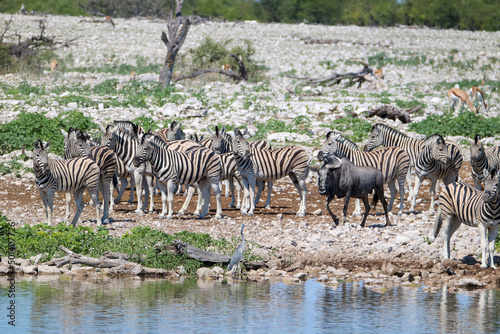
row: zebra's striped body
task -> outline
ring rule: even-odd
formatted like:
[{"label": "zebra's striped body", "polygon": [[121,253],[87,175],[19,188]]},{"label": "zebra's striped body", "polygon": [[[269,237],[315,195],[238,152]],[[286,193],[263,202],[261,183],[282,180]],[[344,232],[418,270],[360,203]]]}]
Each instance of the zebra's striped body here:
[{"label": "zebra's striped body", "polygon": [[[153,183],[151,165],[147,163],[137,167],[133,163],[133,158],[137,155],[139,144],[138,134],[125,128],[115,127],[109,125],[106,130],[101,139],[101,144],[105,145],[110,147],[123,162],[127,171],[133,175],[137,197],[137,206],[136,213],[142,214],[149,202],[149,212],[153,212],[154,207],[153,190]],[[143,182],[146,181],[145,194],[145,200],[143,204],[142,196]]]},{"label": "zebra's striped body", "polygon": [[69,159],[79,157],[85,157],[90,158],[98,165],[100,170],[99,189],[103,196],[103,215],[102,220],[106,222],[109,215],[109,210],[113,212],[113,206],[114,202],[111,199],[111,195],[114,191],[113,180],[117,165],[116,155],[112,150],[105,146],[90,146],[87,142],[87,138],[82,131],[76,129],[70,128],[64,141],[65,147],[65,159]]},{"label": "zebra's striped body", "polygon": [[391,199],[387,210],[391,211],[397,192],[395,183],[398,182],[400,195],[400,205],[398,213],[401,216],[404,206],[404,183],[410,164],[408,155],[403,149],[396,147],[385,148],[371,152],[365,152],[357,150],[353,150],[352,146],[346,138],[329,132],[325,141],[322,147],[322,152],[332,154],[338,157],[347,157],[354,165],[361,166],[370,166],[381,170],[384,178],[384,184],[388,184],[391,194]]},{"label": "zebra's striped body", "polygon": [[[83,193],[86,188],[94,203],[96,210],[96,220],[98,225],[101,225],[100,206],[98,195],[98,186],[100,174],[99,168],[94,161],[86,157],[82,157],[66,160],[59,160],[48,158],[48,154],[41,141],[36,140],[33,154],[33,168],[36,179],[36,183],[40,193],[44,208],[44,219],[47,224],[51,226],[51,219],[53,208],[54,197],[56,192],[73,193],[76,205],[76,212],[72,222],[75,227],[83,209]],[[69,206],[67,202],[66,220],[69,219]]]},{"label": "zebra's striped body", "polygon": [[[192,149],[187,152],[180,152],[169,149],[167,144],[156,135],[146,136],[142,138],[140,150],[134,160],[134,165],[138,166],[149,160],[159,182],[162,193],[162,213],[159,218],[164,218],[167,211],[166,202],[168,201],[169,210],[166,218],[172,218],[173,210],[172,211],[173,191],[176,184],[190,185],[198,183],[203,197],[203,211],[198,218],[204,218],[208,212],[208,207],[210,199],[210,188],[214,191],[217,202],[217,207],[216,218],[222,218],[219,183],[221,172],[221,164],[218,155],[213,151],[203,148]],[[180,213],[184,212],[187,207],[186,203],[190,203],[187,197],[185,204]]]},{"label": "zebra's striped body", "polygon": [[[244,185],[240,174],[237,167],[233,152],[228,153],[220,154],[221,164],[221,176],[220,180],[223,181],[227,180],[228,181],[232,199],[230,205],[231,208],[241,208],[241,199],[240,192],[243,187],[244,190]],[[235,197],[234,180],[235,178],[237,182],[236,196]],[[235,198],[237,195],[237,202],[235,206]]]},{"label": "zebra's striped body", "polygon": [[462,223],[472,227],[478,227],[481,239],[482,261],[481,267],[484,268],[490,266],[496,269],[493,260],[493,255],[495,247],[495,241],[498,234],[500,219],[500,184],[496,170],[493,170],[491,174],[485,169],[485,191],[483,192],[461,182],[457,182],[450,184],[443,189],[439,198],[439,206],[434,227],[433,238],[437,237],[442,225],[444,228],[444,244],[443,257],[449,259],[450,257],[450,240],[453,234]]},{"label": "zebra's striped body", "polygon": [[237,127],[234,132],[235,136],[233,143],[233,150],[238,169],[243,179],[245,187],[249,192],[250,200],[250,208],[246,213],[242,205],[242,213],[252,215],[254,211],[255,207],[254,197],[256,180],[273,181],[288,175],[299,192],[301,201],[297,215],[300,216],[305,216],[306,206],[307,188],[305,182],[308,170],[308,165],[309,157],[305,149],[296,146],[292,146],[271,150],[264,150],[251,148],[241,133]]},{"label": "zebra's striped body", "polygon": [[[448,141],[446,145],[451,162],[439,162],[434,160],[429,156],[429,152],[422,154],[425,147],[431,144],[431,141],[422,140],[409,137],[402,133],[388,126],[379,123],[372,126],[372,133],[365,147],[365,151],[370,151],[381,145],[387,147],[396,146],[404,149],[407,153],[410,159],[411,168],[415,170],[416,177],[414,190],[411,186],[411,169],[407,176],[407,181],[412,203],[410,211],[415,211],[417,194],[423,180],[428,179],[431,181],[430,193],[431,197],[431,211],[434,207],[435,191],[438,178],[443,180],[446,185],[457,180],[459,171],[463,162],[463,157],[457,145]],[[432,136],[431,140],[438,140],[441,138]]]},{"label": "zebra's striped body", "polygon": [[484,177],[483,171],[486,170],[490,172],[493,170],[500,170],[500,146],[489,147],[485,149],[478,135],[476,135],[473,143],[470,148],[470,156],[471,172],[474,183],[475,188],[481,191],[481,181],[483,181]]}]

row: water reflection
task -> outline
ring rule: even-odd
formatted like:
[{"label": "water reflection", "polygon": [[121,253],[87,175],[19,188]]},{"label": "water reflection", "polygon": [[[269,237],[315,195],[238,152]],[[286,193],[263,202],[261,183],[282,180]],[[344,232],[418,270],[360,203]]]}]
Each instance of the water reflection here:
[{"label": "water reflection", "polygon": [[[451,293],[445,287],[437,293],[427,293],[420,288],[398,287],[376,288],[359,283],[345,283],[335,287],[324,286],[312,280],[299,284],[290,285],[270,282],[223,282],[190,279],[175,283],[162,280],[139,280],[129,279],[92,281],[68,280],[40,276],[38,279],[16,280],[16,331],[40,333],[55,332],[177,332],[248,332],[269,333],[340,332],[393,333],[397,332],[440,333],[471,332],[494,333],[500,330],[498,309],[500,301],[499,290],[476,290]],[[8,304],[6,279],[0,278],[0,301],[1,309]],[[5,334],[10,328],[6,322],[5,315],[1,315],[0,332]]]}]

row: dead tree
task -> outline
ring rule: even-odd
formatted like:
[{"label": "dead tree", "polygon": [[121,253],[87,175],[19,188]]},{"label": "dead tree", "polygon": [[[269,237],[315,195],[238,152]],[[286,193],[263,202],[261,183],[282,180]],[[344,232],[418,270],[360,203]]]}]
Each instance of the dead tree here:
[{"label": "dead tree", "polygon": [[[167,54],[165,58],[163,66],[160,73],[159,80],[164,88],[169,85],[172,78],[175,59],[186,37],[192,22],[189,17],[183,17],[181,11],[183,3],[183,0],[171,0],[170,8],[167,20],[168,35],[164,32],[162,32],[161,38],[167,49]],[[176,3],[176,13],[174,17],[174,3]]]},{"label": "dead tree", "polygon": [[335,73],[327,77],[315,78],[305,77],[287,76],[296,79],[307,80],[310,84],[319,83],[333,82],[332,85],[339,84],[342,80],[347,79],[349,80],[351,86],[358,83],[358,88],[361,87],[362,83],[369,81],[371,82],[376,81],[373,70],[368,63],[361,61],[355,60],[363,65],[363,69],[359,72]]},{"label": "dead tree", "polygon": [[410,108],[405,109],[401,109],[397,107],[388,105],[383,105],[383,106],[373,109],[369,113],[368,117],[378,116],[382,118],[386,118],[394,120],[399,119],[403,123],[407,123],[411,122],[410,114],[419,110],[423,107],[420,105]]},{"label": "dead tree", "polygon": [[181,76],[175,79],[175,82],[186,79],[190,79],[206,73],[217,73],[228,76],[234,80],[237,83],[243,80],[248,80],[248,75],[244,64],[242,59],[236,55],[232,54],[228,55],[235,59],[239,69],[237,74],[231,70],[227,70],[215,68],[209,68],[201,70],[197,70],[187,75]]}]

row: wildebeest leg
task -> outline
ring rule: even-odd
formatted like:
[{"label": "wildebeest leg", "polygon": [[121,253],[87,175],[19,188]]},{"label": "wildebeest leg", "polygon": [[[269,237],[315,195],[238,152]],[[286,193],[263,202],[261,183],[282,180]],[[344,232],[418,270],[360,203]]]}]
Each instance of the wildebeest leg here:
[{"label": "wildebeest leg", "polygon": [[[443,232],[444,247],[443,250],[443,257],[446,259],[450,259],[450,241],[452,236],[461,224],[461,222],[454,214],[450,214],[448,217],[444,212],[440,211],[442,212],[443,226],[444,227]],[[480,227],[483,224],[479,224]]]},{"label": "wildebeest leg", "polygon": [[350,198],[350,194],[348,191],[345,196],[343,211],[343,224],[345,224],[347,219],[347,211]]},{"label": "wildebeest leg", "polygon": [[384,211],[386,219],[386,226],[390,226],[390,223],[388,215],[388,207],[387,202],[384,195],[383,189],[380,190],[376,189],[375,188],[376,193],[379,198],[379,199],[382,204]]},{"label": "wildebeest leg", "polygon": [[325,207],[331,216],[335,224],[338,225],[339,221],[337,217],[332,211],[329,206],[330,202],[333,200],[335,195],[329,195],[328,199],[327,197],[327,202],[325,203]]},{"label": "wildebeest leg", "polygon": [[363,219],[361,225],[361,227],[363,227],[365,226],[365,222],[370,210],[370,206],[368,200],[368,195],[366,195],[361,198],[365,207],[365,211]]}]

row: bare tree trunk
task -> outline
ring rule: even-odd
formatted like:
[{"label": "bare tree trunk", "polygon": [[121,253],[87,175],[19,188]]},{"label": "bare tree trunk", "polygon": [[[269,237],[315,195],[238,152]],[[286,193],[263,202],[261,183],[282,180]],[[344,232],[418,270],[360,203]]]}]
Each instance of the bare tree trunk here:
[{"label": "bare tree trunk", "polygon": [[[162,68],[160,73],[159,80],[164,88],[169,85],[172,78],[175,59],[186,37],[191,25],[191,20],[187,17],[183,17],[181,11],[183,3],[183,0],[171,0],[170,9],[167,19],[168,37],[165,32],[162,32],[161,38],[167,48],[167,54]],[[174,4],[176,4],[175,8],[176,12],[174,17]]]}]

